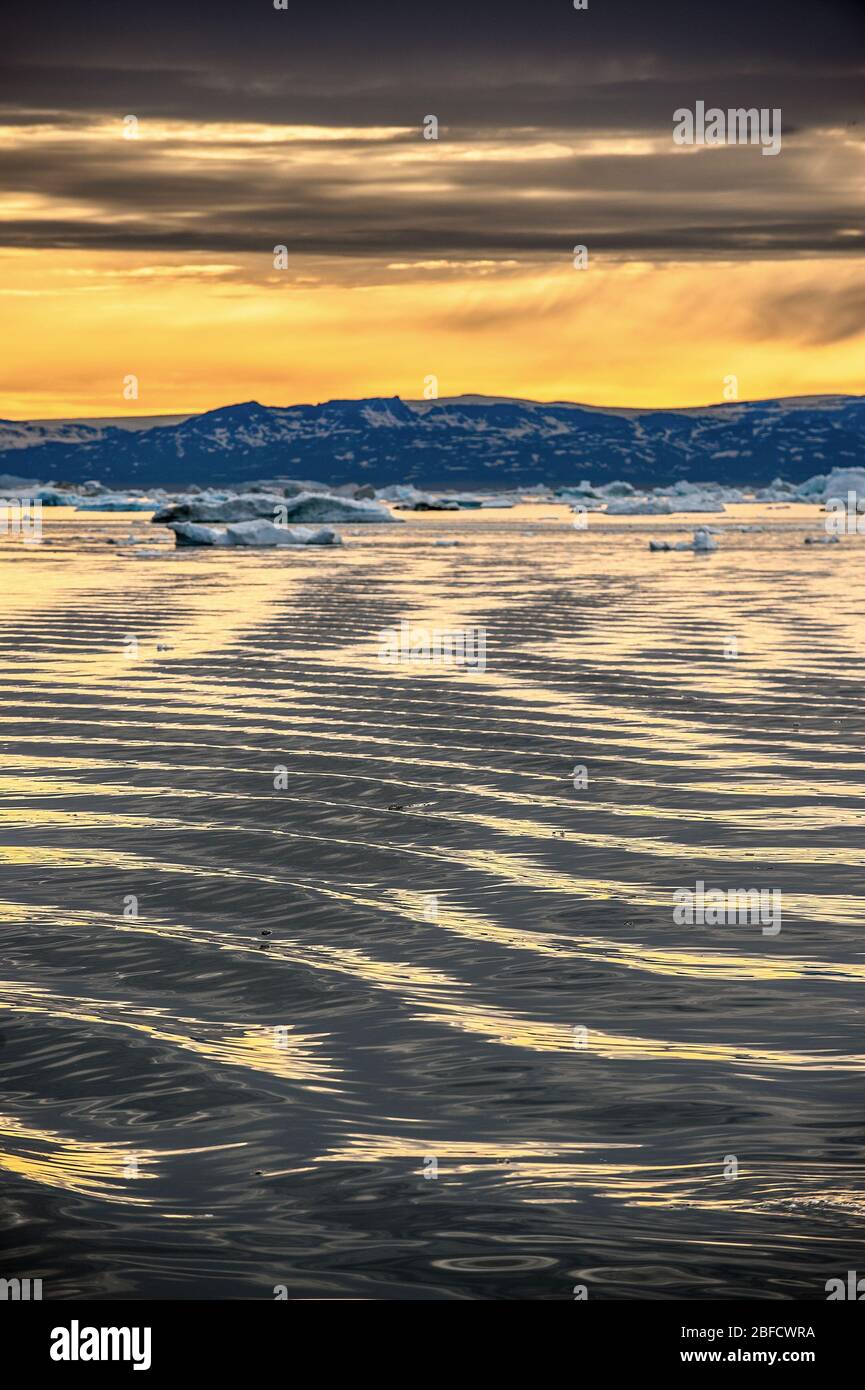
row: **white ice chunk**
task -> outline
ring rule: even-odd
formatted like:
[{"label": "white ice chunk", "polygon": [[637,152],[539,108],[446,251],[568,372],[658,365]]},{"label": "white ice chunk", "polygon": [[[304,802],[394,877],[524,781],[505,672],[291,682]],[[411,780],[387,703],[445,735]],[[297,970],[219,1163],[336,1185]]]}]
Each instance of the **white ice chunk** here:
[{"label": "white ice chunk", "polygon": [[316,530],[306,527],[290,527],[280,526],[263,519],[230,524],[225,527],[214,527],[188,522],[172,522],[169,527],[174,531],[177,546],[251,547],[266,548],[312,545],[341,545],[341,538],[330,527],[322,527]]}]

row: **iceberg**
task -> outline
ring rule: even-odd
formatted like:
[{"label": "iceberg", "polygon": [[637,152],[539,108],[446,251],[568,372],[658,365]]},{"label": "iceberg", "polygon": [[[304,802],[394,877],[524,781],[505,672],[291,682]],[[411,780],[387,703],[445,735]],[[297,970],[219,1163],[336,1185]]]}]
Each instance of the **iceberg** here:
[{"label": "iceberg", "polygon": [[698,528],[694,533],[693,541],[690,548],[697,552],[709,552],[718,550],[718,544],[716,540],[709,530],[705,528]]},{"label": "iceberg", "polygon": [[235,523],[264,518],[272,523],[278,521],[282,530],[288,522],[347,523],[369,522],[392,523],[399,520],[377,502],[351,499],[322,493],[301,493],[292,498],[270,494],[249,493],[230,496],[202,493],[183,498],[160,509],[153,515],[152,522],[170,525],[175,522],[206,523]]},{"label": "iceberg", "polygon": [[264,519],[257,519],[231,524],[225,527],[215,527],[189,522],[170,522],[169,527],[174,532],[177,546],[238,547],[272,548],[311,545],[338,545],[342,543],[338,534],[328,527],[322,527],[316,530],[302,526],[292,528],[275,524]]},{"label": "iceberg", "polygon": [[394,506],[401,510],[428,511],[459,511],[459,504],[453,499],[437,497],[431,494],[418,493],[409,500],[395,502]]},{"label": "iceberg", "polygon": [[37,489],[33,495],[33,500],[38,501],[44,506],[77,507],[82,500],[78,495],[55,488],[47,486]]},{"label": "iceberg", "polygon": [[857,501],[865,499],[865,469],[858,467],[843,469],[833,469],[826,480],[823,500],[827,502],[833,499],[837,499],[846,503],[849,493],[854,493]]},{"label": "iceberg", "polygon": [[818,474],[812,476],[797,486],[797,495],[801,500],[820,501],[824,496],[828,479],[826,474]]},{"label": "iceberg", "polygon": [[616,498],[608,502],[605,514],[609,516],[628,515],[668,515],[675,509],[666,499],[638,495]]},{"label": "iceberg", "polygon": [[375,501],[335,497],[331,495],[314,493],[302,493],[292,499],[279,499],[280,510],[278,516],[280,523],[373,523],[399,524],[400,519],[392,515],[388,508]]},{"label": "iceberg", "polygon": [[420,499],[426,495],[418,490],[413,484],[392,484],[376,490],[376,497],[380,500],[394,502],[412,502]]},{"label": "iceberg", "polygon": [[582,500],[586,497],[598,497],[598,493],[589,480],[583,479],[580,483],[575,486],[567,486],[557,489],[558,495],[562,500],[569,501],[573,495],[578,500]]},{"label": "iceberg", "polygon": [[700,527],[694,533],[692,541],[688,542],[683,541],[672,544],[666,541],[653,539],[649,540],[649,549],[654,552],[663,551],[691,551],[699,553],[709,553],[718,550],[717,541],[708,528]]},{"label": "iceberg", "polygon": [[458,494],[450,494],[450,500],[454,501],[460,509],[476,509],[481,508],[482,498],[479,494],[463,493]]},{"label": "iceberg", "polygon": [[717,497],[709,494],[687,491],[670,498],[673,512],[688,513],[700,512],[705,513],[722,513],[726,511],[725,503]]}]

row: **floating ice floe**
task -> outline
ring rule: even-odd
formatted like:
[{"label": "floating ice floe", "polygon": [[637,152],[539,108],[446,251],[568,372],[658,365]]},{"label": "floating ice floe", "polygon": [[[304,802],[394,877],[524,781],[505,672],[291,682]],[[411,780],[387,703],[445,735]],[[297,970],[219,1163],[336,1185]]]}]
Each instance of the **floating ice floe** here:
[{"label": "floating ice floe", "polygon": [[674,509],[670,502],[662,498],[642,496],[628,496],[626,497],[615,497],[608,502],[605,513],[609,516],[630,515],[670,515]]},{"label": "floating ice floe", "polygon": [[204,523],[237,523],[264,518],[273,523],[279,521],[281,530],[290,522],[393,523],[397,521],[386,508],[376,502],[352,499],[321,493],[302,493],[289,498],[271,494],[253,493],[230,496],[203,493],[184,497],[154,513],[153,521],[170,525],[175,522]]},{"label": "floating ice floe", "polygon": [[847,502],[849,493],[853,493],[857,501],[857,511],[862,509],[859,505],[865,498],[865,468],[854,467],[847,469],[835,469],[827,476],[823,496],[823,500],[828,503],[833,500]]},{"label": "floating ice floe", "polygon": [[776,478],[769,486],[755,490],[755,500],[763,502],[788,502],[792,500],[796,492],[796,488],[791,484],[780,478]]},{"label": "floating ice floe", "polygon": [[814,475],[797,486],[797,498],[800,500],[819,501],[823,499],[828,479],[826,474]]},{"label": "floating ice floe", "polygon": [[690,497],[698,498],[705,497],[725,502],[742,501],[743,497],[740,491],[736,488],[732,488],[713,482],[695,482],[685,479],[681,479],[669,487],[657,487],[653,491],[670,496],[672,500],[678,497]]},{"label": "floating ice floe", "polygon": [[429,511],[434,510],[455,511],[459,510],[459,505],[455,500],[422,493],[418,493],[417,495],[408,500],[397,501],[394,505],[401,510]]},{"label": "floating ice floe", "polygon": [[723,513],[726,509],[724,501],[717,497],[710,494],[688,491],[670,497],[671,507],[674,512],[689,513]]},{"label": "floating ice floe", "polygon": [[718,545],[716,539],[709,529],[701,527],[695,531],[691,542],[678,542],[674,544],[663,540],[649,540],[649,551],[692,551],[702,553],[708,553],[718,550]]},{"label": "floating ice floe", "polygon": [[688,548],[692,548],[696,551],[708,552],[718,550],[718,544],[716,539],[708,528],[698,528],[694,533],[693,541]]},{"label": "floating ice floe", "polygon": [[567,486],[557,489],[557,500],[570,504],[576,501],[584,502],[589,498],[601,501],[600,496],[598,492],[589,481],[584,479],[577,486]]},{"label": "floating ice floe", "polygon": [[234,547],[255,547],[259,548],[292,547],[311,545],[338,545],[342,543],[338,534],[328,527],[313,529],[302,526],[292,528],[275,524],[264,519],[258,519],[231,524],[225,527],[215,527],[188,522],[169,522],[170,529],[174,532],[177,546]]},{"label": "floating ice floe", "polygon": [[337,522],[350,523],[396,523],[400,520],[394,517],[387,508],[374,501],[339,498],[322,494],[306,493],[284,501],[284,513],[281,506],[279,517],[280,522],[323,523]]},{"label": "floating ice floe", "polygon": [[76,494],[47,486],[38,488],[32,495],[34,500],[39,502],[44,506],[71,507],[77,507],[83,499]]},{"label": "floating ice floe", "polygon": [[379,501],[411,503],[427,495],[420,491],[412,484],[392,484],[376,490],[376,496]]}]

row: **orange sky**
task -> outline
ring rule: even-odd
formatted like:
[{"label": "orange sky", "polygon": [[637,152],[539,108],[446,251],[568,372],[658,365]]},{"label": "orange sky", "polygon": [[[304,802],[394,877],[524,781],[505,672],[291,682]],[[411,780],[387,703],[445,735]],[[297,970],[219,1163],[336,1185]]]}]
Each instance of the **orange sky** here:
[{"label": "orange sky", "polygon": [[[32,163],[37,176],[0,197],[2,333],[0,415],[7,419],[193,412],[253,398],[274,406],[360,396],[421,397],[431,376],[440,396],[474,393],[628,406],[678,406],[785,395],[865,392],[865,235],[850,206],[860,205],[865,146],[857,132],[838,127],[791,138],[779,158],[762,160],[759,149],[674,149],[670,133],[521,131],[424,140],[419,128],[142,120],[130,140],[120,119],[90,118],[77,124],[25,121],[0,128],[0,152],[16,171]],[[776,222],[787,217],[799,243],[785,253],[760,229],[769,209]],[[274,269],[274,245],[289,245],[287,268]],[[574,269],[574,245],[588,246],[588,268]],[[138,397],[123,386],[135,376]]]},{"label": "orange sky", "polygon": [[[422,398],[427,376],[437,376],[440,396],[473,392],[616,405],[689,405],[721,400],[727,376],[736,376],[739,399],[827,392],[865,393],[865,333],[819,344],[812,321],[800,325],[784,306],[819,277],[827,296],[843,299],[862,279],[862,266],[844,261],[671,264],[597,262],[579,273],[569,266],[448,267],[362,267],[365,283],[338,283],[321,267],[295,267],[275,277],[245,257],[225,261],[109,253],[0,252],[0,292],[4,318],[1,416],[11,418],[187,412],[253,398],[270,405],[377,394]],[[138,399],[124,399],[124,379],[138,377]]]}]

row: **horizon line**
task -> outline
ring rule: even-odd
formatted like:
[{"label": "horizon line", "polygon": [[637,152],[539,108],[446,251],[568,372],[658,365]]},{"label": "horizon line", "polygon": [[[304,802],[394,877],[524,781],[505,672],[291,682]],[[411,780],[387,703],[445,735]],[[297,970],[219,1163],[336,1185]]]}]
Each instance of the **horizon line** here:
[{"label": "horizon line", "polygon": [[224,410],[253,404],[267,410],[286,410],[318,407],[339,402],[356,403],[367,401],[398,401],[408,406],[430,406],[459,402],[509,403],[544,406],[564,406],[608,413],[655,413],[668,411],[685,412],[784,402],[824,400],[865,400],[865,393],[823,391],[783,396],[771,396],[712,401],[694,405],[614,406],[561,398],[544,400],[528,397],[468,392],[447,396],[428,398],[403,397],[399,395],[335,396],[316,401],[296,401],[286,405],[265,404],[252,397],[200,409],[119,415],[8,416],[0,415],[0,422],[12,424],[109,423],[134,423],[160,420],[176,423]]}]

